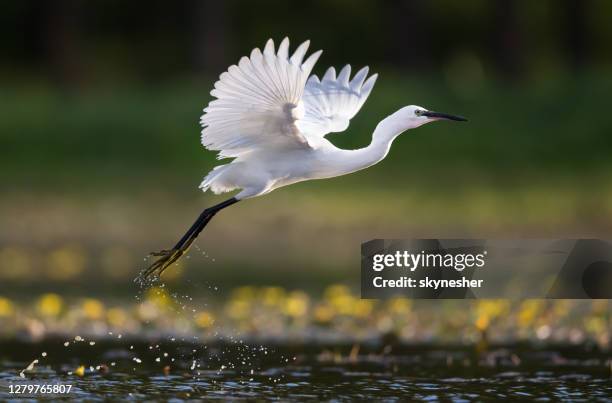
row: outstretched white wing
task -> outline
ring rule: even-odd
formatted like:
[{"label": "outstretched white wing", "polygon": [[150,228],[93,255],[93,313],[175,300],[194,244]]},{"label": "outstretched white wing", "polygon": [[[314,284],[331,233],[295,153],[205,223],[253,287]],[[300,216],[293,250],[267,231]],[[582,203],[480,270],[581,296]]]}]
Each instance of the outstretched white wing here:
[{"label": "outstretched white wing", "polygon": [[296,123],[299,130],[307,137],[322,137],[329,133],[345,131],[348,126],[350,119],[356,115],[368,97],[377,79],[377,73],[366,79],[368,72],[368,67],[364,67],[356,73],[352,80],[350,80],[351,67],[347,64],[337,76],[334,68],[330,67],[320,81],[316,75],[312,75],[307,81],[302,100],[305,107],[305,116]]},{"label": "outstretched white wing", "polygon": [[215,88],[211,93],[216,99],[210,102],[201,118],[202,130],[202,144],[210,150],[219,151],[219,158],[230,157],[237,157],[244,153],[262,147],[268,148],[276,146],[286,147],[290,146],[303,147],[308,146],[307,139],[300,133],[295,123],[305,114],[300,101],[303,95],[306,81],[321,52],[317,51],[304,61],[303,60],[310,41],[303,42],[290,57],[288,52],[289,41],[286,37],[280,44],[276,53],[273,41],[269,40],[264,49],[263,53],[257,48],[252,51],[250,57],[243,57],[237,65],[232,65],[215,84]]}]

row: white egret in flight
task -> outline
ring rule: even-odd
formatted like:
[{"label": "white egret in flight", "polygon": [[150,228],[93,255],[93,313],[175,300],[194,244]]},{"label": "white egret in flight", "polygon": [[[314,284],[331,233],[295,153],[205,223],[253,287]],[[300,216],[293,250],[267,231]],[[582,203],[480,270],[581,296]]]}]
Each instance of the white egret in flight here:
[{"label": "white egret in flight", "polygon": [[266,194],[278,188],[305,180],[329,178],[347,174],[372,166],[385,158],[394,139],[405,131],[436,120],[466,121],[462,117],[431,111],[419,106],[412,105],[404,107],[382,120],[375,129],[368,147],[352,150],[339,149],[325,138],[326,134],[344,131],[369,96],[377,78],[376,74],[368,76],[368,67],[361,68],[351,79],[351,68],[348,64],[337,73],[331,66],[321,78],[310,74],[322,51],[317,51],[304,60],[310,41],[303,42],[293,54],[289,55],[289,41],[286,37],[276,49],[272,40],[268,40],[262,53],[257,47],[248,57],[242,57],[237,65],[232,65],[220,77],[211,93],[215,98],[204,110],[201,120],[202,129],[201,136],[202,144],[209,150],[218,152],[218,158],[234,158],[231,162],[217,166],[206,176],[200,186],[203,191],[210,190],[216,194],[240,190],[234,197],[206,209],[172,249],[154,253],[159,258],[141,273],[140,279],[155,278],[183,255],[210,220],[221,210],[242,200]]}]

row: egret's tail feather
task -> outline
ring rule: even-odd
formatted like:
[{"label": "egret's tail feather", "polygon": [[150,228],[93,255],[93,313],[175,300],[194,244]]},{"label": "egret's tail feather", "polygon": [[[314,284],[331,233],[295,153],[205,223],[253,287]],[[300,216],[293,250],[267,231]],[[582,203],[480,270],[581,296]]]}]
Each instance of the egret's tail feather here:
[{"label": "egret's tail feather", "polygon": [[166,269],[181,258],[188,250],[198,236],[218,211],[239,201],[233,197],[212,207],[205,209],[194,223],[173,248],[168,250],[150,253],[157,258],[150,266],[140,272],[134,281],[142,285],[147,285],[157,280]]},{"label": "egret's tail feather", "polygon": [[199,186],[202,191],[207,191],[209,188],[213,193],[217,194],[229,192],[238,188],[234,185],[225,180],[224,176],[226,177],[232,163],[229,164],[223,165],[215,167],[212,171],[210,171]]}]

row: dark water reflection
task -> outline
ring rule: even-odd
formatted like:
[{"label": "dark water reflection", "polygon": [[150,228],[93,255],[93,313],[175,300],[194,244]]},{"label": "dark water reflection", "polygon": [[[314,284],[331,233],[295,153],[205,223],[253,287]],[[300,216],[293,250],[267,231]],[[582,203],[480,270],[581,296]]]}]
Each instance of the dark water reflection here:
[{"label": "dark water reflection", "polygon": [[[65,348],[61,339],[34,344],[17,342],[0,344],[0,400],[27,396],[55,400],[59,395],[15,395],[9,393],[9,385],[59,383],[73,385],[69,398],[86,400],[123,399],[205,399],[368,400],[475,401],[493,399],[541,401],[612,401],[612,386],[609,355],[600,351],[577,348],[538,349],[522,346],[490,349],[488,353],[478,353],[468,348],[437,348],[430,346],[399,346],[384,350],[376,346],[362,347],[348,346],[248,345],[240,342],[205,345],[167,339],[151,343],[130,340],[72,343]],[[37,356],[40,362],[22,378],[18,374]],[[80,365],[84,365],[83,377],[76,374]]]}]

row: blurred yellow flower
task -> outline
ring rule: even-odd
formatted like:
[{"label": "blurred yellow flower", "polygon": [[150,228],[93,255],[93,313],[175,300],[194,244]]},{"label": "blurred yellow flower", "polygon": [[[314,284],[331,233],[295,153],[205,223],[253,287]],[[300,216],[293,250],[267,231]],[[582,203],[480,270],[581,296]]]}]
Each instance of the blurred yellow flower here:
[{"label": "blurred yellow flower", "polygon": [[85,373],[85,367],[82,365],[75,369],[74,374],[80,377],[83,377]]},{"label": "blurred yellow flower", "polygon": [[477,301],[476,312],[478,316],[485,315],[491,319],[496,318],[505,314],[509,311],[510,306],[509,301],[500,299],[483,299]]},{"label": "blurred yellow flower", "polygon": [[214,323],[214,317],[211,313],[204,311],[203,312],[199,312],[195,317],[195,321],[196,325],[202,328],[207,328],[211,327]]},{"label": "blurred yellow flower", "polygon": [[335,309],[339,314],[344,315],[350,315],[353,313],[353,309],[356,302],[356,298],[349,294],[339,294],[330,298],[329,302]]},{"label": "blurred yellow flower", "polygon": [[314,317],[315,321],[323,324],[328,323],[334,318],[335,312],[333,308],[326,304],[320,304],[315,307],[314,312]]},{"label": "blurred yellow flower", "polygon": [[531,299],[523,301],[520,306],[517,319],[519,326],[527,327],[533,324],[537,318],[544,306],[544,301]]},{"label": "blurred yellow flower", "polygon": [[584,321],[585,329],[593,334],[597,335],[605,332],[607,325],[606,321],[600,317],[587,317]]},{"label": "blurred yellow flower", "polygon": [[369,316],[370,315],[372,311],[374,306],[374,302],[371,300],[358,299],[355,303],[353,308],[353,312],[356,317],[364,318]]},{"label": "blurred yellow flower", "polygon": [[285,292],[283,288],[279,287],[265,287],[260,290],[261,299],[264,305],[269,306],[276,306],[281,305],[285,296]]},{"label": "blurred yellow flower", "polygon": [[483,331],[487,329],[489,325],[490,321],[489,316],[482,314],[476,319],[475,325],[478,330]]},{"label": "blurred yellow flower", "polygon": [[226,308],[227,313],[230,318],[238,320],[246,318],[250,313],[251,305],[249,301],[241,299],[231,299],[228,304]]},{"label": "blurred yellow flower", "polygon": [[390,313],[400,315],[408,313],[411,309],[412,301],[406,298],[395,297],[391,299],[387,302],[387,306]]},{"label": "blurred yellow flower", "polygon": [[145,297],[147,301],[151,302],[154,305],[159,308],[167,308],[172,304],[172,300],[168,294],[165,288],[159,287],[151,287],[147,292]]},{"label": "blurred yellow flower", "polygon": [[128,319],[127,315],[122,308],[109,308],[106,314],[107,320],[110,325],[114,327],[118,327],[119,328],[124,326]]},{"label": "blurred yellow flower", "polygon": [[3,297],[0,297],[0,317],[7,317],[13,315],[14,311],[15,311],[13,303],[8,299]]},{"label": "blurred yellow flower", "polygon": [[59,295],[51,293],[47,293],[40,297],[37,303],[37,309],[39,313],[43,316],[47,316],[52,317],[59,315],[62,309],[63,305],[62,299]]},{"label": "blurred yellow flower", "polygon": [[342,296],[350,295],[351,294],[350,289],[346,285],[340,284],[337,284],[327,287],[324,293],[324,298],[331,300],[337,297]]},{"label": "blurred yellow flower", "polygon": [[555,300],[553,303],[553,312],[555,316],[563,316],[567,315],[574,301],[570,300]]},{"label": "blurred yellow flower", "polygon": [[93,320],[97,320],[101,319],[104,315],[104,305],[99,301],[92,298],[88,298],[83,301],[82,305],[82,309],[84,313],[87,318]]},{"label": "blurred yellow flower", "polygon": [[356,298],[352,294],[349,287],[345,285],[340,284],[336,284],[328,287],[324,293],[324,297],[337,313],[343,315],[352,315],[354,312],[354,306],[356,302]]},{"label": "blurred yellow flower", "polygon": [[47,272],[49,277],[55,280],[65,280],[70,279],[80,274],[84,270],[86,263],[86,256],[85,252],[81,247],[74,245],[68,245],[55,250],[50,253],[47,258]]},{"label": "blurred yellow flower", "polygon": [[475,310],[476,317],[475,324],[476,328],[482,331],[486,330],[490,325],[492,320],[505,315],[509,312],[510,304],[508,300],[494,299],[483,299],[475,302],[476,305]]},{"label": "blurred yellow flower", "polygon": [[305,315],[308,309],[309,301],[308,295],[301,291],[292,291],[288,296],[285,301],[285,305],[283,310],[286,315],[293,317],[300,317]]}]

